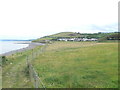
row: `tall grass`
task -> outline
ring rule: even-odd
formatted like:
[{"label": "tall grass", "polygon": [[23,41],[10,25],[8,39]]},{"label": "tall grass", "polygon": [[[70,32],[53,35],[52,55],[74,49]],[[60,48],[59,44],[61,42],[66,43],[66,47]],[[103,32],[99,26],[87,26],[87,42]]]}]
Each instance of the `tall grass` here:
[{"label": "tall grass", "polygon": [[[32,63],[34,68],[37,72],[39,76],[40,77],[47,88],[117,88],[118,86],[118,59],[118,44],[116,43],[105,43],[87,42],[56,42],[52,44],[49,44],[47,48],[45,49],[46,51],[39,55]],[[40,49],[42,47],[37,47],[32,50],[28,50],[24,52],[21,53],[17,53],[6,57],[7,59],[6,63],[3,67],[2,74],[3,85],[1,86],[4,88],[29,88],[33,87],[32,83],[30,81],[29,75],[25,72],[27,72],[26,65],[26,55],[31,55],[32,51],[36,52],[36,51]]]},{"label": "tall grass", "polygon": [[36,48],[32,50],[28,50],[23,52],[16,53],[12,55],[8,56],[6,56],[7,60],[5,64],[2,68],[2,88],[32,88],[33,86],[33,85],[30,80],[27,69],[26,61],[26,57],[27,55],[31,55],[32,51],[36,52],[37,50],[41,48],[41,45],[40,47],[36,47]]},{"label": "tall grass", "polygon": [[92,43],[88,42],[84,43],[76,42],[57,42],[50,45],[46,48],[46,52],[45,52],[38,57],[33,63],[34,66],[46,87],[51,88],[117,88],[118,86],[118,50],[117,43]]}]

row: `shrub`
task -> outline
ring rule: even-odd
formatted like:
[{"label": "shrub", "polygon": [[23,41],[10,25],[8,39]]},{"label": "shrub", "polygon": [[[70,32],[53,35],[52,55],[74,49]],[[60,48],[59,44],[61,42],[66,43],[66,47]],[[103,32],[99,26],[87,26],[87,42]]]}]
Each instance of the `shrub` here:
[{"label": "shrub", "polygon": [[7,56],[3,56],[1,57],[2,61],[1,65],[2,63],[2,65],[6,64],[6,61],[8,61],[6,57]]}]

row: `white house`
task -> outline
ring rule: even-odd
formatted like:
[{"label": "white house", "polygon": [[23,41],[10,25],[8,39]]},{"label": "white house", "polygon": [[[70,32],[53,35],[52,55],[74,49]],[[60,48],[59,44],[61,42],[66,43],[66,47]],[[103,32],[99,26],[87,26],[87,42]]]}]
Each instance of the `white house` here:
[{"label": "white house", "polygon": [[61,41],[97,41],[97,39],[95,38],[87,39],[89,38],[61,38],[56,40]]}]

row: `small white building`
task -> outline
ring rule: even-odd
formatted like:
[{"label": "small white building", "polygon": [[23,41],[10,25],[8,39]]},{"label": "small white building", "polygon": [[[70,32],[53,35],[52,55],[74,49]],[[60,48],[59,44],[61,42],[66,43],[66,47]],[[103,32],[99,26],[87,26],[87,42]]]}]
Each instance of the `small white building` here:
[{"label": "small white building", "polygon": [[67,39],[63,38],[62,39],[58,39],[58,41],[69,41]]},{"label": "small white building", "polygon": [[99,39],[91,38],[91,41],[97,41]]},{"label": "small white building", "polygon": [[90,39],[86,38],[61,38],[56,40],[61,41],[97,41],[99,39],[93,38]]}]

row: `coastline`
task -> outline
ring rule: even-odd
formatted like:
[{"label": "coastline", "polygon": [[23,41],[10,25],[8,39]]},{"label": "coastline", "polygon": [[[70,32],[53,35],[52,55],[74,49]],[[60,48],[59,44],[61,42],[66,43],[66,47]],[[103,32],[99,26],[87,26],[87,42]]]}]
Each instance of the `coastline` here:
[{"label": "coastline", "polygon": [[[18,52],[22,52],[28,50],[35,48],[37,46],[46,45],[42,43],[35,43],[31,42],[33,43],[29,43],[28,47],[23,48],[15,50],[1,54],[0,55],[1,56],[9,56]],[[26,44],[25,42],[24,44]],[[20,43],[19,42],[19,44],[20,44]],[[23,44],[23,43],[22,42],[22,44]]]}]

